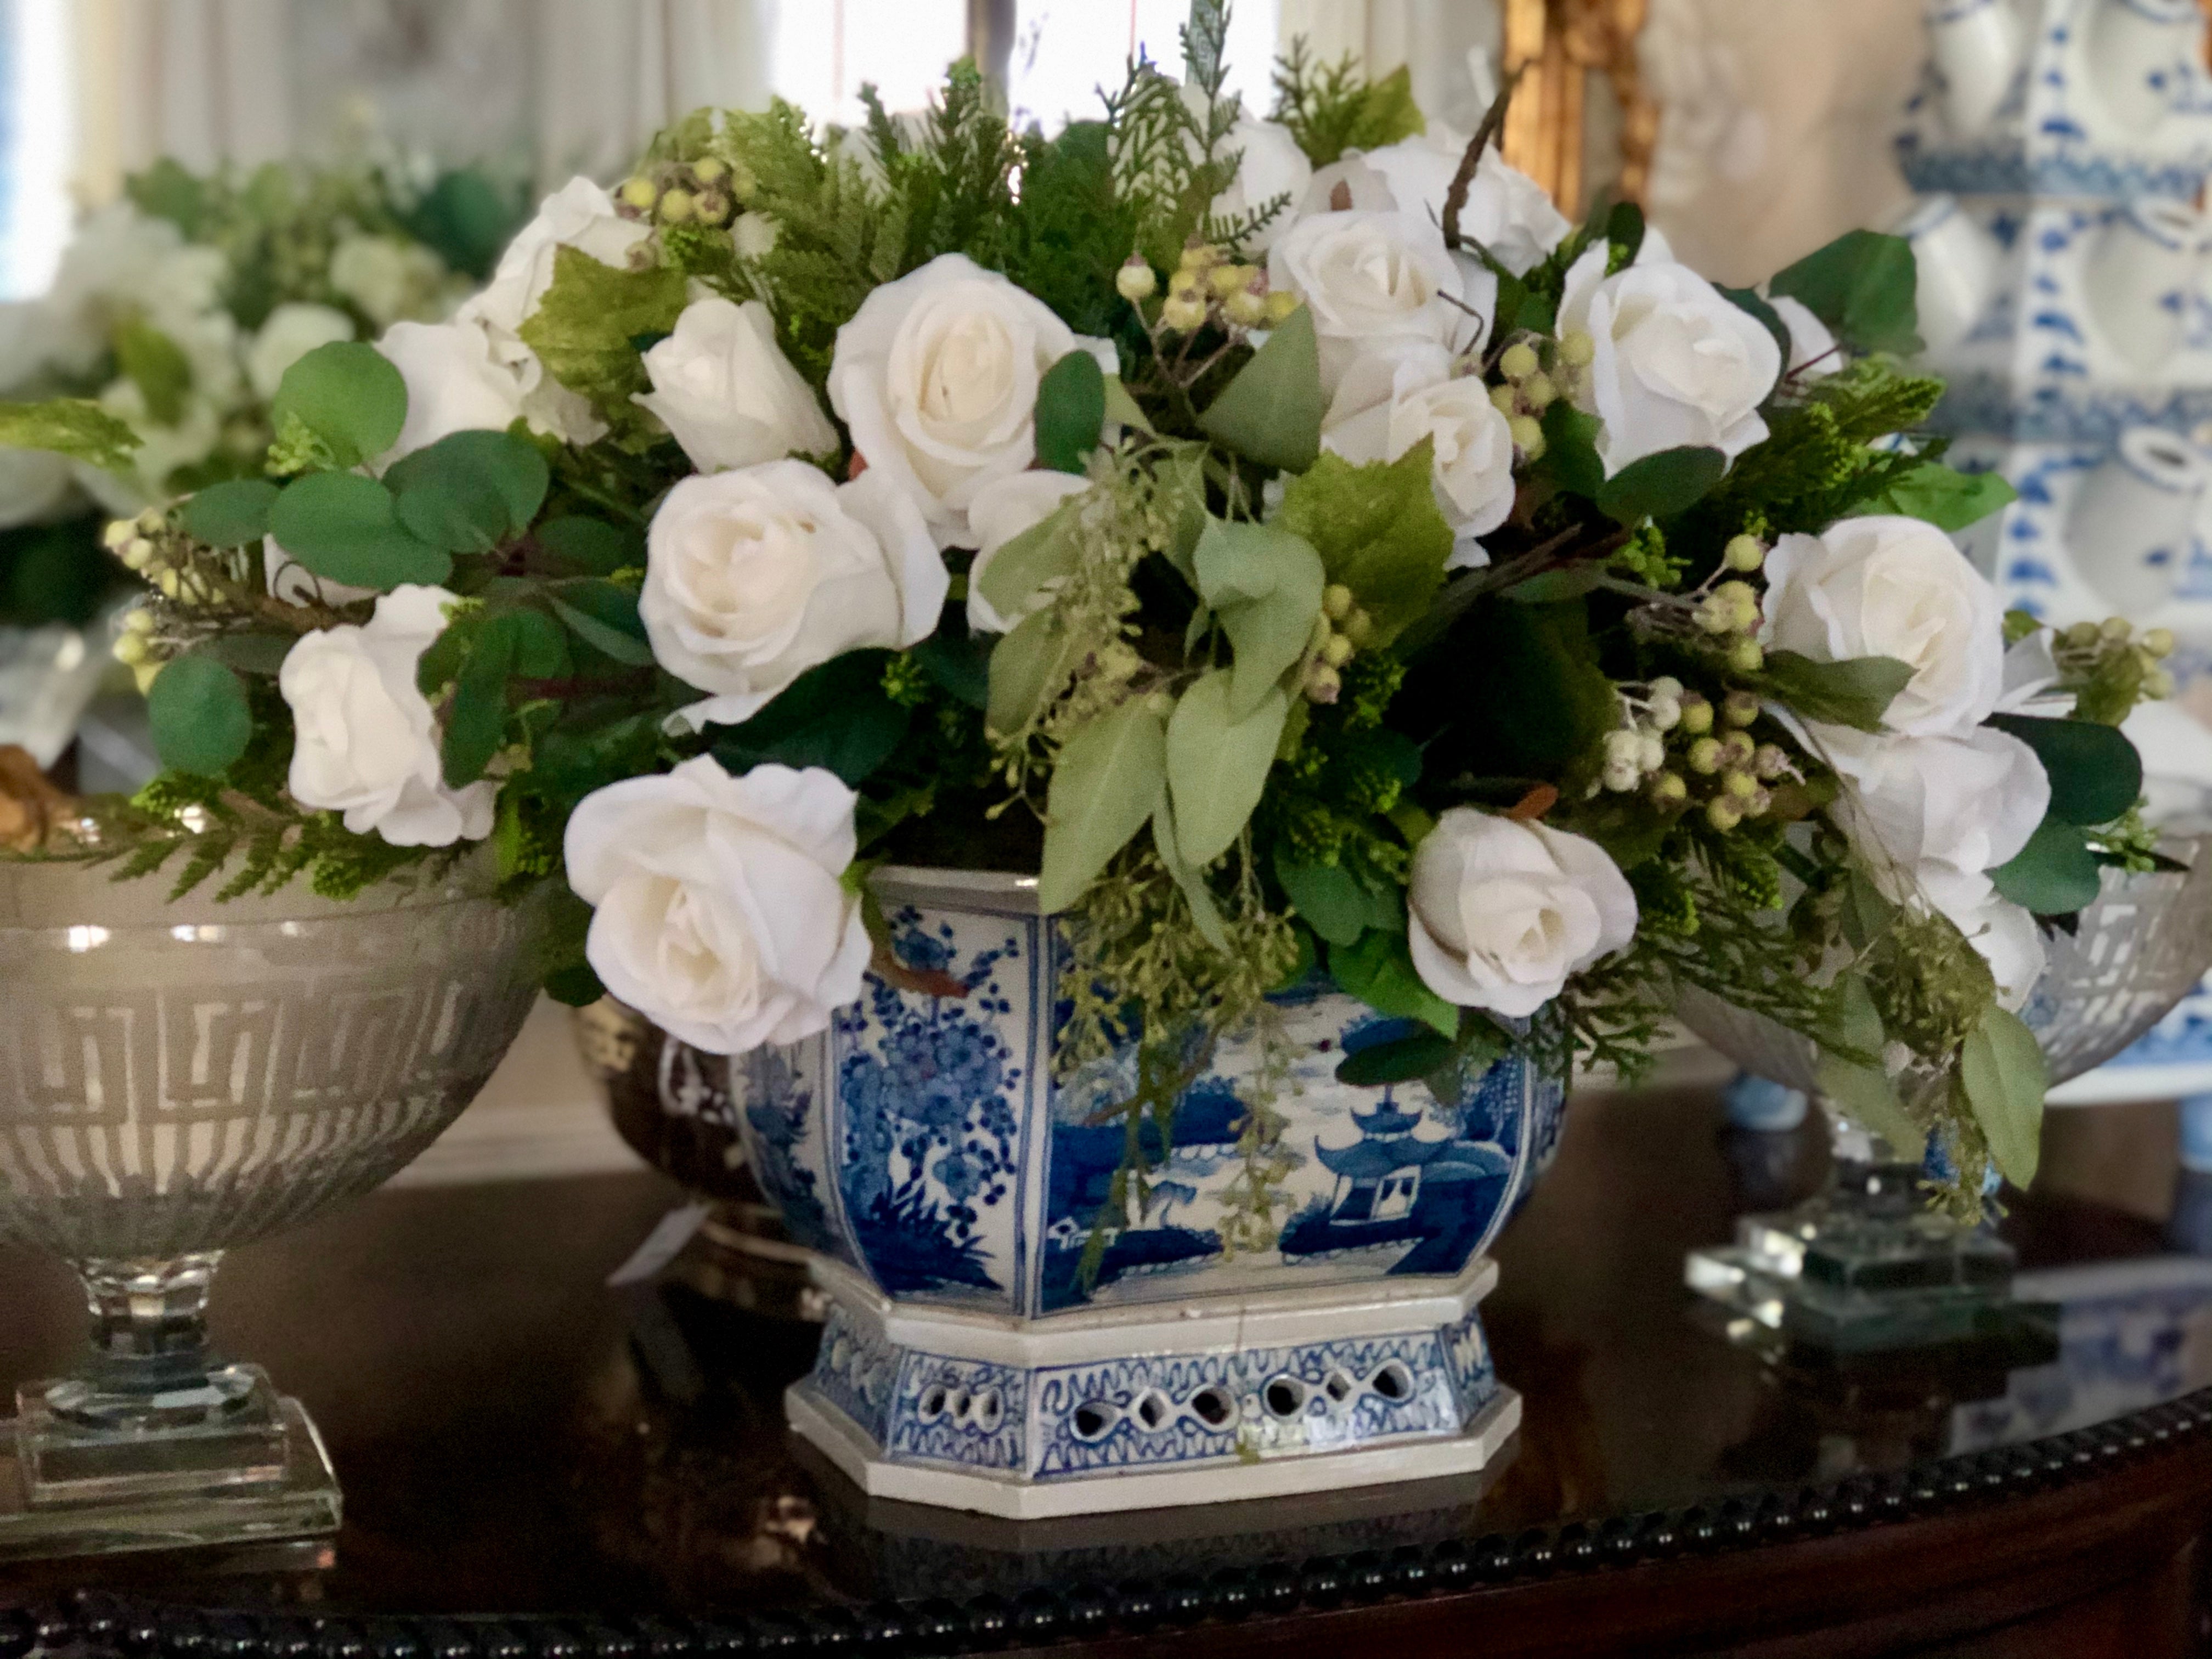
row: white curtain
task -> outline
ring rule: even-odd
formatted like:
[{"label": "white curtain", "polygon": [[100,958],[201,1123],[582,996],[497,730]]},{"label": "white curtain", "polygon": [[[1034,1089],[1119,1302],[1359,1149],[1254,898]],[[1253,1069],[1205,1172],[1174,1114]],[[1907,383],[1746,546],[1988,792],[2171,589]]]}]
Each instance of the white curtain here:
[{"label": "white curtain", "polygon": [[[1370,75],[1384,75],[1401,65],[1408,67],[1415,100],[1429,117],[1468,131],[1478,121],[1487,101],[1488,76],[1494,75],[1503,27],[1498,0],[1278,0],[1279,35],[1285,46],[1295,37],[1304,36],[1311,56],[1326,63],[1350,52]],[[1470,64],[1470,52],[1480,52],[1483,82]]]},{"label": "white curtain", "polygon": [[122,176],[167,154],[195,168],[228,160],[252,164],[283,155],[291,146],[290,0],[76,0],[76,176],[84,194],[104,200],[118,190]]},{"label": "white curtain", "polygon": [[[761,108],[768,99],[777,0],[538,0],[536,155],[541,179],[550,184],[579,171],[605,177],[629,165],[652,136],[678,115],[700,106]],[[823,0],[783,0],[788,4],[819,4]]]}]

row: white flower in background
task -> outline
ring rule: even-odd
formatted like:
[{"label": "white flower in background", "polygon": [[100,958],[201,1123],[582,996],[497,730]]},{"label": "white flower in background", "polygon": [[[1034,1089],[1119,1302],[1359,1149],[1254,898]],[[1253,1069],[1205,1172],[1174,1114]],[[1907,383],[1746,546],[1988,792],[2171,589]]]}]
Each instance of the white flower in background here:
[{"label": "white flower in background", "polygon": [[310,351],[325,344],[352,340],[355,335],[354,323],[344,313],[326,306],[304,302],[291,302],[277,306],[270,314],[245,352],[246,377],[258,398],[265,402],[274,398],[286,371]]},{"label": "white flower in background", "polygon": [[985,271],[963,255],[948,254],[871,293],[852,320],[839,329],[828,385],[830,398],[871,472],[882,474],[919,507],[941,546],[974,544],[968,508],[984,486],[1030,468],[1035,454],[1035,410],[1040,380],[1057,361],[1079,348],[1092,349],[1114,373],[1111,343],[1079,337],[1043,304],[999,274]]},{"label": "white flower in background", "polygon": [[740,259],[758,260],[772,252],[778,240],[779,229],[776,221],[765,212],[748,211],[738,215],[731,228],[734,252]]},{"label": "white flower in background", "polygon": [[627,268],[632,251],[651,234],[648,225],[621,217],[609,192],[586,178],[579,177],[543,202],[537,216],[510,243],[487,287],[460,307],[454,321],[480,325],[488,337],[493,359],[514,371],[523,399],[523,410],[533,425],[574,445],[595,441],[607,428],[592,413],[588,400],[552,380],[520,333],[554,283],[558,248],[568,246],[615,268]]},{"label": "white flower in background", "polygon": [[1306,304],[1319,338],[1323,387],[1333,395],[1359,355],[1428,344],[1462,351],[1480,345],[1495,295],[1469,296],[1461,268],[1445,251],[1437,228],[1411,213],[1351,211],[1322,213],[1302,220],[1276,240],[1269,256],[1270,285],[1295,292]]},{"label": "white flower in background", "polygon": [[327,274],[333,289],[360,308],[380,329],[434,310],[450,275],[435,252],[420,244],[394,237],[359,234],[343,238],[333,249]]},{"label": "white flower in background", "polygon": [[2018,1013],[2029,1000],[2047,964],[2047,947],[2040,925],[2026,908],[1993,896],[1978,908],[1947,910],[1946,915],[1962,932],[1990,968],[2002,1006]]},{"label": "white flower in background", "polygon": [[1889,706],[1884,722],[1892,732],[1915,736],[1940,735],[1976,726],[1995,709],[2006,686],[2001,602],[1994,588],[1940,530],[1917,519],[1878,514],[1840,520],[1820,536],[1784,534],[1768,556],[1761,644],[1826,661],[1885,655],[1908,664],[1913,676]]},{"label": "white flower in background", "polygon": [[493,829],[497,784],[484,780],[456,792],[444,784],[435,715],[416,683],[420,658],[445,628],[444,609],[455,597],[441,588],[408,585],[381,597],[368,625],[345,625],[304,635],[285,656],[278,686],[293,714],[297,742],[289,775],[289,790],[304,806],[342,812],[349,831],[377,834],[393,845],[439,846],[484,838]]},{"label": "white flower in background", "polygon": [[1836,371],[1845,364],[1835,336],[1811,309],[1792,296],[1771,297],[1769,301],[1784,324],[1790,338],[1790,353],[1785,372],[1800,375],[1805,380],[1820,379]]},{"label": "white flower in background", "polygon": [[[1494,146],[1487,146],[1474,175],[1458,222],[1462,235],[1477,240],[1515,275],[1522,275],[1545,259],[1573,228],[1539,184],[1505,162]],[[1360,155],[1359,159],[1385,179],[1399,209],[1441,226],[1448,196],[1469,139],[1447,125],[1432,122],[1427,132]]]},{"label": "white flower in background", "polygon": [[408,407],[401,434],[380,465],[388,465],[458,430],[504,430],[524,412],[523,386],[516,372],[495,356],[492,341],[482,325],[459,321],[444,324],[398,323],[377,342],[377,349],[399,370],[408,392]]},{"label": "white flower in background", "polygon": [[0,301],[0,392],[12,398],[22,397],[30,382],[45,370],[52,353],[56,325],[52,307],[45,299]]},{"label": "white flower in background", "polygon": [[[1209,218],[1234,221],[1287,196],[1280,211],[1243,244],[1249,255],[1262,255],[1293,222],[1313,178],[1313,167],[1291,130],[1279,123],[1258,119],[1243,113],[1240,104],[1235,123],[1218,147],[1218,155],[1238,156],[1237,178],[1208,207]],[[1182,98],[1201,125],[1209,120],[1208,100],[1202,88],[1187,84],[1182,88]],[[1200,148],[1194,135],[1187,135],[1186,143],[1195,161]]]},{"label": "white flower in background", "polygon": [[1730,459],[1768,435],[1758,410],[1781,374],[1781,350],[1768,330],[1694,272],[1667,258],[1663,241],[1649,234],[1635,264],[1608,276],[1609,246],[1600,241],[1577,259],[1568,272],[1557,320],[1559,334],[1586,333],[1595,345],[1595,357],[1579,382],[1575,401],[1604,422],[1595,446],[1608,477],[1646,455],[1689,445],[1721,449]]},{"label": "white flower in background", "polygon": [[625,779],[587,796],[573,812],[565,834],[566,867],[572,888],[596,909],[586,937],[586,958],[609,991],[682,1040],[713,1054],[738,1054],[768,1042],[793,1042],[826,1030],[835,1009],[859,998],[871,950],[858,896],[841,879],[856,854],[855,794],[828,770],[765,764],[732,778],[710,757],[685,761],[669,774]]},{"label": "white flower in background", "polygon": [[2033,982],[2011,983],[2028,958],[2018,927],[2002,912],[2019,909],[1998,898],[1989,873],[2021,853],[2048,811],[2051,792],[2045,771],[2028,744],[1990,726],[1974,726],[1954,734],[1915,737],[1863,733],[1844,727],[1814,726],[1819,750],[1832,763],[1844,787],[1836,811],[1847,834],[1865,851],[1878,884],[1894,899],[1905,900],[1916,890],[1974,939],[2005,954],[1999,984],[2024,998]]},{"label": "white flower in background", "polygon": [[228,322],[221,303],[228,263],[219,249],[187,244],[173,222],[142,214],[127,201],[102,209],[85,219],[66,248],[44,306],[52,330],[46,348],[49,361],[70,374],[88,374],[109,347],[114,325],[129,317],[140,317],[178,342],[191,356],[195,320],[217,316]]},{"label": "white flower in background", "polygon": [[0,531],[44,521],[56,512],[73,494],[74,473],[69,459],[52,452],[0,447]]},{"label": "white flower in background", "polygon": [[1632,941],[1638,908],[1626,878],[1593,841],[1537,823],[1525,823],[1465,807],[1447,811],[1416,848],[1409,879],[1409,945],[1415,967],[1431,990],[1449,1001],[1510,1018],[1526,1018],[1561,992],[1568,977]]},{"label": "white flower in background", "polygon": [[976,495],[969,512],[970,524],[980,546],[969,569],[966,614],[971,630],[1003,634],[1050,601],[1052,586],[1037,590],[1028,606],[1010,614],[1000,612],[981,592],[982,578],[1002,548],[1048,517],[1066,500],[1090,489],[1090,479],[1080,476],[1038,468],[990,483]]},{"label": "white flower in background", "polygon": [[[144,506],[168,499],[167,478],[177,468],[198,464],[213,453],[222,440],[222,417],[216,405],[196,392],[188,395],[179,419],[171,425],[155,422],[139,386],[126,378],[112,383],[98,400],[107,411],[126,422],[142,441],[132,453],[129,479],[138,497],[126,510],[134,514]],[[79,472],[80,478],[99,471],[88,467]],[[102,494],[102,502],[111,502],[111,496]]]},{"label": "white flower in background", "polygon": [[682,712],[688,725],[737,724],[750,717],[805,672],[854,648],[910,647],[933,632],[949,588],[949,574],[918,511],[878,470],[840,486],[805,461],[778,460],[744,469],[682,480],[671,489],[649,526],[647,574],[639,606],[657,661],[672,674],[710,696]]},{"label": "white flower in background", "polygon": [[751,465],[794,454],[821,454],[838,449],[838,437],[809,386],[776,344],[774,319],[764,303],[752,300],[741,306],[720,296],[697,300],[683,311],[672,334],[644,353],[643,361],[654,390],[634,399],[663,421],[692,463],[702,473]]},{"label": "white flower in background", "polygon": [[1323,424],[1322,447],[1356,464],[1396,460],[1425,437],[1434,445],[1433,479],[1438,507],[1462,539],[1463,554],[1455,556],[1454,566],[1479,562],[1486,556],[1469,540],[1504,524],[1515,500],[1514,447],[1510,422],[1491,400],[1489,389],[1479,375],[1453,377],[1453,356],[1439,346],[1423,344],[1356,359],[1344,376]]}]

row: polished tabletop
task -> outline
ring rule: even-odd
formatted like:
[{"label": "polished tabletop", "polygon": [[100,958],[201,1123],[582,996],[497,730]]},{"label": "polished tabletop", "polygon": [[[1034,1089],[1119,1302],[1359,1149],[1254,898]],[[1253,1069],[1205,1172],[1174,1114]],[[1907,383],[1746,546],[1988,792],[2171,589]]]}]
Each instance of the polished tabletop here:
[{"label": "polished tabletop", "polygon": [[[745,1315],[670,1285],[609,1288],[607,1278],[683,1194],[653,1174],[381,1193],[227,1263],[215,1297],[216,1336],[307,1404],[345,1487],[345,1527],[331,1551],[222,1562],[178,1555],[0,1570],[0,1605],[91,1583],[208,1607],[295,1604],[339,1613],[703,1613],[1000,1597],[1071,1586],[1195,1584],[1233,1570],[1340,1559],[1428,1560],[1442,1545],[1601,1534],[1607,1519],[1662,1511],[1750,1516],[1773,1496],[2032,1442],[2139,1413],[2212,1383],[2212,1262],[2168,1241],[2191,1231],[2187,1176],[2174,1224],[2155,1218],[2173,1181],[2171,1109],[2076,1115],[2094,1133],[2053,1133],[2043,1194],[2008,1200],[2025,1293],[2063,1307],[2058,1347],[1897,1357],[1856,1367],[1764,1350],[1699,1310],[1681,1286],[1683,1252],[1729,1237],[1734,1215],[1814,1191],[1826,1167],[1817,1127],[1765,1135],[1724,1128],[1717,1092],[1689,1090],[1578,1098],[1556,1164],[1501,1240],[1499,1287],[1484,1305],[1500,1376],[1526,1398],[1525,1425],[1503,1461],[1481,1474],[1317,1497],[1025,1524],[866,1499],[785,1435],[779,1393],[810,1361],[810,1329]],[[0,1252],[0,1383],[8,1389],[66,1365],[81,1331],[71,1281],[56,1262]]]}]

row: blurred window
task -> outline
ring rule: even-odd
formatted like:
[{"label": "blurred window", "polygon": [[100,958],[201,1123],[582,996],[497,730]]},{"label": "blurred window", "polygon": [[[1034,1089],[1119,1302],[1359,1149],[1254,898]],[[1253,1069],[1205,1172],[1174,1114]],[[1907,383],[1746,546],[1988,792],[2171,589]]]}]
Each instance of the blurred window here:
[{"label": "blurred window", "polygon": [[73,212],[67,184],[72,117],[69,91],[69,30],[65,0],[0,0],[0,300],[39,294],[49,285],[69,231]]},{"label": "blurred window", "polygon": [[[1184,74],[1180,31],[1189,13],[1188,0],[1020,0],[1009,73],[1011,106],[1024,122],[1035,119],[1049,132],[1073,118],[1095,118],[1101,112],[1100,90],[1119,88],[1128,60],[1141,54],[1178,79]],[[1247,112],[1263,117],[1273,106],[1271,77],[1278,37],[1277,0],[1241,0],[1231,9],[1227,90],[1242,95]]]}]

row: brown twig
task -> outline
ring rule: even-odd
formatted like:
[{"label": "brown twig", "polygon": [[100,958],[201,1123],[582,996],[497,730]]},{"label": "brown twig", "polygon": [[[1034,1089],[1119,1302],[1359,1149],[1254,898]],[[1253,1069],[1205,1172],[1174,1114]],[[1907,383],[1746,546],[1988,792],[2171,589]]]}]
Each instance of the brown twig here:
[{"label": "brown twig", "polygon": [[1463,245],[1458,222],[1484,150],[1501,135],[1510,100],[1525,65],[1515,69],[1509,76],[1483,118],[1462,159],[1445,198],[1442,225],[1446,247],[1455,252]]}]

